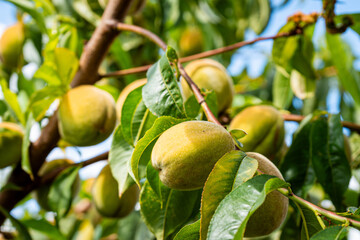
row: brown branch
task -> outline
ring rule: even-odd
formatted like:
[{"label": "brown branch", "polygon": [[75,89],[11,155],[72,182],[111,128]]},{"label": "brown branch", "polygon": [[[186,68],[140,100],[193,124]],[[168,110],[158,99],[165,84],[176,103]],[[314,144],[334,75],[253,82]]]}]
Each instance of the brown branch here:
[{"label": "brown branch", "polygon": [[[284,120],[289,121],[301,122],[305,117],[300,115],[288,114],[284,114],[282,115],[284,119]],[[360,125],[347,121],[342,121],[342,125],[360,134]]]},{"label": "brown branch", "polygon": [[[278,38],[287,37],[298,35],[302,34],[302,33],[301,29],[296,29],[295,31],[287,33],[280,33],[274,36],[264,37],[259,37],[252,40],[239,42],[231,45],[211,50],[196,54],[182,58],[179,59],[179,62],[183,63],[195,60],[197,59],[209,57],[223,53],[235,50],[244,46],[253,44],[259,41],[269,40],[273,40]],[[100,75],[101,78],[110,77],[118,77],[127,75],[132,74],[144,72],[148,70],[151,66],[152,65],[146,65],[144,66],[143,66],[127,69],[122,70],[104,74]]]},{"label": "brown branch", "polygon": [[337,25],[334,20],[336,16],[335,13],[335,5],[337,1],[338,0],[323,0],[323,12],[322,16],[324,17],[326,25],[326,29],[328,33],[334,34],[338,33],[342,33],[346,31],[348,27],[353,25],[354,23],[352,18],[348,16],[344,16],[342,20],[343,21],[342,23]]},{"label": "brown branch", "polygon": [[[197,85],[193,82],[191,78],[185,71],[180,61],[177,61],[177,66],[179,69],[180,73],[184,78],[193,92],[199,104],[200,104],[204,111],[209,121],[210,121],[219,125],[221,125],[221,124],[214,115],[211,111],[206,102],[200,90]],[[139,34],[149,39],[159,46],[162,50],[166,51],[167,47],[166,43],[156,35],[146,29],[137,26],[120,23],[113,21],[107,23],[112,27],[120,31],[122,30],[131,31]]]},{"label": "brown branch", "polygon": [[[105,22],[112,19],[119,21],[123,21],[132,0],[110,0],[104,12],[101,23],[96,29],[86,46],[81,56],[80,61],[79,68],[71,84],[72,88],[84,84],[94,84],[98,79],[98,69],[112,42],[119,33],[107,25]],[[57,117],[56,111],[53,116],[49,119],[49,123],[44,127],[38,140],[31,145],[29,150],[29,154],[32,170],[35,174],[35,178],[37,178],[36,174],[44,162],[47,156],[56,145],[60,137],[58,130]],[[35,184],[25,172],[21,168],[22,165],[18,164],[9,177],[8,183],[14,184],[24,189],[23,191],[5,190],[0,193],[0,204],[5,210],[9,211],[22,199],[35,188]],[[0,225],[2,225],[5,219],[4,215],[0,213]]]},{"label": "brown branch", "polygon": [[67,166],[60,167],[52,171],[40,178],[38,180],[36,184],[39,186],[50,183],[51,182],[64,170],[67,168],[74,166],[86,167],[86,166],[90,165],[99,161],[106,160],[108,159],[109,152],[106,152],[99,155],[84,161],[77,163],[71,164]]},{"label": "brown branch", "polygon": [[189,86],[192,90],[199,104],[200,104],[204,111],[208,120],[219,125],[221,125],[221,124],[211,111],[204,98],[200,90],[196,84],[194,83],[190,77],[185,71],[183,67],[179,61],[178,63],[178,67],[181,74],[187,82]]}]

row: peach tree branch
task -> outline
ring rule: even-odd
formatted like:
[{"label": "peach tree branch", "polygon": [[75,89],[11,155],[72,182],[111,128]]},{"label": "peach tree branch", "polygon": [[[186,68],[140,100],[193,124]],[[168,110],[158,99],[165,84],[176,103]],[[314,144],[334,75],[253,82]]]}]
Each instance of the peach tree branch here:
[{"label": "peach tree branch", "polygon": [[[116,29],[120,31],[125,31],[123,30],[134,32],[143,36],[149,39],[159,46],[162,50],[166,51],[167,47],[166,43],[155,34],[149,31],[148,30],[138,26],[121,23],[114,21],[108,21],[107,24],[113,28]],[[185,71],[180,61],[177,61],[177,66],[179,70],[181,75],[182,75],[192,90],[199,104],[200,104],[204,111],[209,121],[210,121],[219,125],[221,125],[221,124],[214,115],[211,111],[206,102],[203,95],[202,95],[200,90],[197,85],[193,82],[191,78]]]},{"label": "peach tree branch", "polygon": [[[252,40],[239,42],[231,45],[211,50],[200,53],[185,57],[179,59],[179,62],[183,63],[195,60],[197,59],[209,57],[223,53],[235,50],[245,46],[253,44],[260,41],[270,40],[274,40],[274,39],[293,36],[302,34],[302,33],[301,29],[295,29],[297,30],[287,33],[280,33],[276,35],[267,37],[259,37]],[[150,65],[145,65],[143,66],[121,70],[100,75],[99,76],[100,78],[113,77],[117,77],[138,73],[145,72],[152,66]]]}]

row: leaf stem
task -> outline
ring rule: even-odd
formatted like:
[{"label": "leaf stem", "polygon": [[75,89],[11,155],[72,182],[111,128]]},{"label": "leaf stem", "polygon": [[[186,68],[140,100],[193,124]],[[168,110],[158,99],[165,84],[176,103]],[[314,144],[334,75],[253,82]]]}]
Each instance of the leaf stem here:
[{"label": "leaf stem", "polygon": [[317,212],[319,211],[315,210],[313,211],[317,219],[317,220],[322,228],[323,229],[327,228],[326,227],[326,224],[325,226],[324,222],[321,217],[321,214]]},{"label": "leaf stem", "polygon": [[301,217],[303,221],[304,230],[305,230],[306,239],[308,240],[310,239],[309,236],[308,228],[306,223],[306,219],[302,210],[300,206],[297,202],[294,202],[294,203],[298,209],[300,213]]},{"label": "leaf stem", "polygon": [[329,211],[317,206],[314,204],[306,200],[299,197],[292,193],[287,189],[281,188],[283,189],[278,189],[279,192],[287,197],[296,203],[313,211],[314,212],[316,211],[317,213],[322,215],[330,219],[340,222],[344,224],[349,224],[349,226],[352,226],[358,229],[360,229],[360,221],[357,221],[346,217],[340,216],[333,212]]},{"label": "leaf stem", "polygon": [[76,166],[85,167],[99,161],[106,160],[108,159],[109,152],[106,152],[91,158],[87,160],[77,163],[71,164],[66,166],[60,167],[52,171],[40,178],[39,177],[38,185],[43,185],[53,181],[56,177],[61,172],[67,168],[69,167]]},{"label": "leaf stem", "polygon": [[[156,35],[146,29],[136,26],[122,23],[115,21],[107,21],[106,23],[111,27],[119,31],[129,31],[137,33],[149,39],[159,46],[162,50],[166,51],[167,47],[166,43]],[[211,111],[206,102],[200,90],[196,84],[192,81],[191,77],[187,74],[182,65],[180,61],[177,61],[177,66],[180,72],[180,73],[184,78],[193,92],[199,104],[200,104],[204,111],[206,115],[208,120],[219,125],[221,125],[221,124],[214,115]]]}]

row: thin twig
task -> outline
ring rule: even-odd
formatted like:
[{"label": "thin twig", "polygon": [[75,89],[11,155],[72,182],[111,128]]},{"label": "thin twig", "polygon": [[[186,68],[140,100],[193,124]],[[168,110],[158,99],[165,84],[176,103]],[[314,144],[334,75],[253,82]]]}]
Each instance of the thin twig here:
[{"label": "thin twig", "polygon": [[360,229],[360,221],[353,220],[353,219],[337,215],[336,213],[326,210],[304,199],[303,199],[292,193],[291,194],[289,190],[282,188],[283,189],[278,189],[279,192],[295,202],[313,211],[317,211],[320,214],[324,216],[333,220],[338,221],[342,223],[349,223],[349,225],[358,228],[356,229]]},{"label": "thin twig", "polygon": [[[274,36],[264,37],[259,37],[252,40],[239,42],[231,45],[211,50],[196,54],[182,58],[179,59],[179,62],[183,63],[195,60],[197,59],[209,57],[223,53],[235,50],[244,46],[253,44],[259,41],[269,40],[273,40],[278,38],[287,37],[298,35],[302,34],[302,30],[298,29],[297,30],[292,32],[286,33],[280,33]],[[104,74],[103,74],[99,76],[103,78],[110,77],[118,77],[127,75],[132,74],[144,72],[148,70],[151,66],[152,65],[147,65],[143,66],[127,69],[122,70]]]},{"label": "thin twig", "polygon": [[[219,125],[221,125],[221,124],[214,115],[211,111],[206,102],[200,90],[197,85],[193,82],[191,78],[185,71],[180,61],[176,62],[180,72],[180,73],[184,78],[193,92],[199,104],[200,104],[204,111],[209,121],[210,121]],[[162,50],[166,51],[167,47],[166,43],[156,35],[146,29],[137,26],[126,24],[121,23],[114,21],[108,21],[107,24],[113,28],[114,28],[120,31],[131,31],[139,34],[149,39],[159,46]]]},{"label": "thin twig", "polygon": [[[284,120],[289,121],[301,122],[305,117],[300,115],[288,114],[284,114],[282,115],[284,119]],[[343,121],[341,122],[343,126],[349,128],[351,130],[356,132],[360,134],[360,125],[351,122],[345,121]]]},{"label": "thin twig", "polygon": [[106,152],[99,155],[84,161],[77,163],[71,164],[66,166],[60,167],[50,172],[39,179],[38,184],[40,186],[48,183],[53,181],[62,171],[69,167],[76,166],[85,167],[92,164],[103,160],[107,160],[108,158],[109,152]]}]

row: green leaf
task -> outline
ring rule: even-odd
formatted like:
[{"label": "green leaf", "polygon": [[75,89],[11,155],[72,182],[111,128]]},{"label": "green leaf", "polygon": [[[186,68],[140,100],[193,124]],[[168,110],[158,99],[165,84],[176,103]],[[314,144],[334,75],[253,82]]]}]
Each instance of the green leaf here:
[{"label": "green leaf", "polygon": [[43,15],[32,1],[24,0],[8,0],[8,2],[10,2],[17,6],[17,7],[21,9],[25,12],[29,14],[36,22],[41,31],[46,34],[48,33],[46,27],[45,20],[43,16]]},{"label": "green leaf", "polygon": [[[215,91],[211,90],[212,91],[206,91],[205,94],[205,98],[204,96],[205,101],[209,107],[212,113],[216,116],[218,115],[218,104],[217,97]],[[202,108],[201,109],[202,111]]]},{"label": "green leaf", "polygon": [[56,227],[52,225],[47,221],[43,219],[37,219],[39,220],[33,219],[26,219],[28,220],[23,220],[21,221],[24,225],[45,235],[50,239],[53,239],[66,240],[66,237],[63,235],[61,233]]},{"label": "green leaf", "polygon": [[32,240],[32,239],[26,227],[19,221],[10,214],[1,206],[0,207],[0,212],[7,218],[8,218],[17,230],[19,234],[18,237],[18,239],[25,240]]},{"label": "green leaf", "polygon": [[56,48],[55,51],[55,61],[57,72],[61,81],[63,85],[68,86],[71,82],[77,71],[79,66],[79,62],[75,53],[72,51],[68,49],[64,48]]},{"label": "green leaf", "polygon": [[207,238],[208,240],[217,239],[242,239],[245,231],[246,224],[250,217],[261,205],[265,200],[267,194],[277,189],[287,187],[290,185],[278,178],[267,175],[261,175],[255,177],[240,185],[226,196],[223,201],[219,204],[210,223]]},{"label": "green leaf", "polygon": [[234,137],[237,139],[240,139],[246,136],[248,134],[243,130],[235,129],[231,129],[229,133]]},{"label": "green leaf", "polygon": [[30,135],[31,129],[35,121],[32,115],[32,113],[30,113],[27,120],[26,125],[25,132],[22,143],[22,154],[21,165],[23,170],[29,174],[32,179],[33,177],[33,175],[30,161],[29,156],[29,147],[31,143],[30,139]]},{"label": "green leaf", "polygon": [[351,170],[344,151],[344,142],[340,114],[335,115],[330,115],[327,117],[323,116],[313,122],[311,141],[311,158],[314,169],[319,182],[324,188],[325,192],[329,194],[332,201],[338,210],[342,210],[342,204],[343,196],[348,187],[351,176]]},{"label": "green leaf", "polygon": [[191,95],[186,101],[184,105],[186,113],[186,114],[188,117],[193,119],[197,117],[199,114],[201,106],[198,103],[196,99],[195,95]]},{"label": "green leaf", "polygon": [[23,113],[18,102],[16,94],[9,90],[8,85],[5,79],[0,79],[0,84],[4,97],[4,98],[9,109],[11,109],[11,111],[16,119],[24,126],[25,126],[25,118]]},{"label": "green leaf", "polygon": [[149,69],[147,73],[147,77],[148,81],[144,86],[142,92],[143,96],[143,100],[148,109],[156,116],[170,116],[174,117],[181,118],[185,117],[185,110],[183,104],[183,100],[181,94],[180,89],[176,80],[175,74],[166,55],[164,55]]},{"label": "green leaf", "polygon": [[130,145],[134,146],[138,141],[151,126],[154,122],[156,118],[151,112],[147,109],[142,100],[142,85],[131,92],[127,97],[122,108],[121,121],[121,126],[123,134],[125,139]]},{"label": "green leaf", "polygon": [[0,99],[0,116],[3,116],[8,109],[6,102],[4,100]]},{"label": "green leaf", "polygon": [[39,78],[44,80],[50,85],[60,86],[60,85],[68,87],[76,73],[78,69],[79,62],[74,52],[68,49],[64,48],[57,48],[55,47],[58,40],[56,37],[53,41],[49,42],[46,48],[45,53],[45,60],[44,62],[34,75],[35,78]]},{"label": "green leaf", "polygon": [[283,162],[280,167],[280,169],[286,181],[290,183],[293,191],[298,195],[303,196],[307,190],[303,188],[313,184],[312,183],[316,180],[313,171],[313,170],[310,166],[311,162],[310,149],[310,143],[312,125],[305,120],[303,120],[303,124],[294,137],[293,141],[291,145],[284,158]]},{"label": "green leaf", "polygon": [[162,185],[161,181],[159,177],[159,172],[153,167],[152,166],[151,162],[149,162],[147,167],[146,178],[152,189],[156,194],[159,198],[160,200],[161,198],[161,187]]},{"label": "green leaf", "polygon": [[131,184],[133,182],[131,177],[129,174],[129,167],[131,159],[132,154],[134,150],[134,148],[126,142],[123,136],[120,124],[115,131],[112,142],[111,148],[109,154],[109,162],[112,174],[118,183],[119,191],[119,195],[123,194]]},{"label": "green leaf", "polygon": [[[312,42],[312,37],[314,26],[306,27],[303,35],[299,36],[294,36],[282,38],[275,39],[272,52],[272,56],[274,61],[279,67],[283,69],[283,76],[288,77],[285,73],[290,74],[294,69],[301,73],[305,78],[311,79],[315,79],[315,72],[312,66],[312,61],[314,54],[314,48]],[[284,27],[280,29],[279,33],[285,33],[293,30],[296,25],[292,22],[288,22]]]},{"label": "green leaf", "polygon": [[140,139],[136,145],[131,161],[131,173],[133,178],[140,186],[140,181],[146,174],[146,168],[151,156],[151,152],[154,145],[158,137],[165,131],[169,128],[179,123],[186,121],[185,119],[178,119],[171,117],[161,117],[156,119],[152,127],[145,133],[144,137]]},{"label": "green leaf", "polygon": [[187,225],[180,230],[176,235],[174,239],[175,240],[199,240],[200,238],[200,232],[199,234],[200,228],[200,220],[197,221],[191,224]]},{"label": "green leaf", "polygon": [[343,86],[345,90],[349,92],[357,104],[360,105],[360,79],[359,74],[353,67],[353,59],[352,54],[350,49],[341,39],[340,35],[330,34],[326,34],[326,38],[327,42],[331,55],[331,59],[337,71],[339,83]]},{"label": "green leaf", "polygon": [[323,230],[312,236],[310,240],[330,240],[328,239],[335,240],[340,240],[345,238],[348,230],[348,227],[336,226],[332,226],[334,227],[329,227]]},{"label": "green leaf", "polygon": [[48,197],[48,201],[49,205],[53,211],[57,212],[59,218],[63,217],[67,214],[70,209],[73,198],[74,198],[73,193],[74,193],[73,188],[76,187],[74,184],[78,184],[76,182],[78,178],[78,172],[81,166],[76,166],[72,167],[68,167],[59,174],[51,185]]},{"label": "green leaf", "polygon": [[[117,64],[119,65],[119,69],[127,69],[133,67],[132,60],[132,58],[130,52],[123,49],[122,43],[120,39],[121,38],[116,38],[110,48],[110,52],[114,58]],[[125,75],[124,78],[129,82],[135,81],[137,79],[135,75],[131,74],[129,75]]]},{"label": "green leaf", "polygon": [[55,86],[47,86],[33,93],[30,100],[27,111],[31,111],[36,121],[40,121],[45,115],[46,112],[54,101],[56,99],[61,96],[65,94],[67,89],[63,87]]},{"label": "green leaf", "polygon": [[257,1],[250,0],[249,3],[251,2],[251,6],[252,6],[251,10],[251,14],[248,21],[249,21],[249,26],[258,36],[265,29],[268,24],[270,17],[271,12],[271,8],[269,0],[255,0]]},{"label": "green leaf", "polygon": [[276,71],[274,79],[273,88],[272,86],[273,100],[273,104],[277,107],[281,108],[282,109],[286,109],[290,106],[293,96],[293,94],[290,85],[290,79],[282,74],[280,71]]},{"label": "green leaf", "polygon": [[302,207],[301,206],[301,210],[304,216],[305,220],[305,223],[303,220],[301,234],[302,235],[302,239],[307,239],[312,236],[318,232],[322,230],[322,228],[317,218],[312,210]]},{"label": "green leaf", "polygon": [[73,2],[73,6],[77,13],[87,21],[93,25],[95,27],[99,25],[101,18],[95,13],[94,13],[86,0],[76,0]]},{"label": "green leaf", "polygon": [[298,98],[303,100],[304,99],[313,97],[315,94],[316,84],[314,79],[307,78],[301,74],[301,73],[296,70],[292,70],[291,72],[290,79],[290,83],[292,91]]},{"label": "green leaf", "polygon": [[[274,42],[272,52],[272,57],[275,63],[287,71],[292,66],[289,66],[292,58],[293,58],[298,47],[298,36],[291,36],[293,37],[279,38],[274,40]],[[294,28],[294,24],[293,22],[289,22],[284,26],[280,29],[279,33],[289,32],[290,31]]]},{"label": "green leaf", "polygon": [[249,179],[253,177],[258,167],[258,162],[254,159],[247,157],[245,153],[240,151],[235,150],[226,154],[216,163],[205,184],[202,195],[201,212],[201,239],[206,239],[208,228],[216,209],[220,203],[225,197],[228,194],[236,187]]},{"label": "green leaf", "polygon": [[169,46],[168,47],[166,50],[166,55],[169,61],[173,63],[175,63],[178,59],[178,57],[175,49]]},{"label": "green leaf", "polygon": [[129,93],[124,102],[121,112],[121,126],[123,134],[125,139],[130,145],[135,146],[135,144],[137,132],[133,132],[133,127],[135,130],[139,128],[142,122],[142,118],[136,115],[137,110],[140,110],[142,113],[146,111],[146,107],[142,104],[142,86],[140,86]]},{"label": "green leaf", "polygon": [[[155,238],[154,237],[148,229],[145,224],[142,220],[139,212],[137,211],[133,211],[130,215],[125,218],[121,219],[117,225],[117,235],[119,240],[152,240]],[[107,236],[106,234],[104,237]]]},{"label": "green leaf", "polygon": [[192,216],[193,210],[196,206],[200,191],[179,191],[168,188],[163,185],[161,187],[161,194],[162,198],[159,198],[146,180],[141,190],[140,199],[141,213],[146,224],[151,232],[160,240],[166,239],[169,235],[175,232],[185,224],[189,219]]}]

